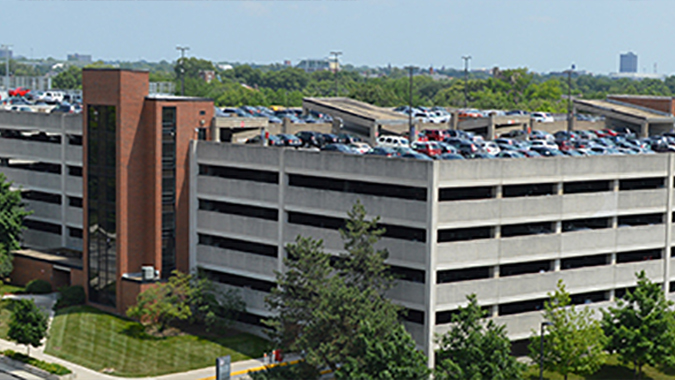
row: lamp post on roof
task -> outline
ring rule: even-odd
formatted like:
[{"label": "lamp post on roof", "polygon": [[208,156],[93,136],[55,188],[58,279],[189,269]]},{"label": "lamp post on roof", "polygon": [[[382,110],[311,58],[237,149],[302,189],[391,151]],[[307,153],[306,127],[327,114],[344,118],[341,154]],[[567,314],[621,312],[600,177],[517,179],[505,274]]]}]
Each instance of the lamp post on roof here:
[{"label": "lamp post on roof", "polygon": [[338,57],[343,53],[339,51],[331,51],[330,53],[334,58],[334,66],[335,86],[335,97],[339,97],[339,85],[338,78],[339,62]]},{"label": "lamp post on roof", "polygon": [[416,141],[416,133],[414,125],[412,121],[413,107],[413,72],[416,67],[411,65],[404,67],[409,70],[409,96],[408,113],[409,119],[408,117],[409,125],[409,140],[412,144],[412,142]]},{"label": "lamp post on roof", "polygon": [[567,129],[570,133],[573,129],[573,115],[572,109],[571,86],[571,77],[573,72],[575,68],[575,64],[572,64],[570,69],[569,69],[564,72],[568,74],[568,111],[567,120],[568,118]]},{"label": "lamp post on roof", "polygon": [[464,104],[464,108],[468,108],[468,66],[469,62],[472,58],[470,55],[468,56],[462,56],[462,60],[463,59],[465,63],[464,76],[464,95],[465,99]]},{"label": "lamp post on roof", "polygon": [[5,81],[4,86],[6,91],[9,91],[10,84],[9,81],[9,61],[10,59],[9,50],[12,46],[13,45],[4,44],[0,47],[4,48],[6,61],[5,64]]},{"label": "lamp post on roof", "polygon": [[185,80],[184,82],[185,75],[184,62],[185,52],[189,50],[189,46],[177,46],[176,49],[181,51],[180,67],[181,81],[181,95],[184,96],[184,88]]}]

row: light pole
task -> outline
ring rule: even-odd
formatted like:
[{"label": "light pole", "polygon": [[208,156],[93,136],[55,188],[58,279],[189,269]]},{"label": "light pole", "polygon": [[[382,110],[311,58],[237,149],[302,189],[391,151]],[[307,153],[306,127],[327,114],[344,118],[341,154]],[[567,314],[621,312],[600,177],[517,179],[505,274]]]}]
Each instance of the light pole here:
[{"label": "light pole", "polygon": [[184,96],[184,78],[185,74],[184,67],[184,61],[185,51],[189,50],[189,46],[177,46],[176,49],[181,51],[180,74],[181,72],[181,95]]},{"label": "light pole", "polygon": [[4,84],[5,90],[9,91],[9,59],[10,61],[9,50],[12,45],[2,45],[1,47],[4,49],[5,53],[6,60],[5,67],[5,82]]},{"label": "light pole", "polygon": [[571,100],[571,77],[573,72],[575,68],[575,64],[572,64],[570,69],[565,71],[568,75],[568,120],[567,127],[569,133],[573,130],[573,118]]},{"label": "light pole", "polygon": [[416,68],[413,66],[404,67],[409,70],[409,102],[408,106],[409,106],[408,112],[409,118],[409,138],[410,142],[414,142],[416,139],[416,132],[412,121],[413,107],[413,70]]},{"label": "light pole", "polygon": [[553,325],[550,321],[546,321],[541,323],[540,338],[540,364],[539,362],[540,368],[540,377],[539,375],[540,380],[543,380],[544,364],[544,327]]},{"label": "light pole", "polygon": [[335,97],[339,97],[339,89],[338,76],[339,64],[338,57],[343,53],[339,51],[331,51],[330,54],[334,57],[335,67],[334,65],[335,85]]},{"label": "light pole", "polygon": [[463,59],[465,63],[464,76],[464,83],[465,81],[464,90],[465,101],[464,104],[464,108],[468,108],[468,64],[472,57],[470,56],[462,56],[462,60]]}]

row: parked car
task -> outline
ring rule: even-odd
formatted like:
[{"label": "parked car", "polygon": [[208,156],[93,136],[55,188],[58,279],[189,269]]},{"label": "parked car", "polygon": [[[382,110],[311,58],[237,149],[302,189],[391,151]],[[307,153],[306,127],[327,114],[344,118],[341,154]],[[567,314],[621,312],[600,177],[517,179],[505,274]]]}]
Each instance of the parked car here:
[{"label": "parked car", "polygon": [[359,153],[364,154],[371,150],[372,149],[367,143],[358,141],[352,143],[346,144],[350,147],[358,151]]},{"label": "parked car", "polygon": [[378,146],[379,147],[375,147],[365,154],[368,155],[374,155],[388,157],[398,157],[399,153],[395,151],[392,147]]},{"label": "parked car", "polygon": [[339,152],[347,154],[360,154],[360,152],[353,148],[348,145],[339,143],[332,143],[325,145],[322,149],[322,151],[332,151]]},{"label": "parked car", "polygon": [[434,157],[442,154],[442,150],[440,146],[435,142],[414,142],[409,146],[419,153],[427,154],[427,156]]},{"label": "parked car", "polygon": [[297,137],[295,135],[289,134],[278,134],[279,139],[282,141],[285,146],[294,147],[300,147],[303,145],[302,140],[301,140]]},{"label": "parked car", "polygon": [[538,122],[545,123],[551,123],[555,121],[553,117],[550,113],[542,112],[534,112],[531,114],[531,118]]},{"label": "parked car", "polygon": [[323,138],[319,132],[311,131],[301,131],[295,134],[302,142],[304,146],[313,147],[322,147]]},{"label": "parked car", "polygon": [[395,147],[405,146],[409,146],[408,139],[399,136],[389,135],[384,135],[378,137],[376,141],[377,142],[377,146],[394,148]]}]

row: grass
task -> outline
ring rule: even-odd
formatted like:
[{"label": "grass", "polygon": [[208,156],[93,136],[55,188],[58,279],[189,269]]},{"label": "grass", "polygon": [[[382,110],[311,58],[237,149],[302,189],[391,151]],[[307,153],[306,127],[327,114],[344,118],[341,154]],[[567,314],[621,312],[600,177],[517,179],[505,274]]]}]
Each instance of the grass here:
[{"label": "grass", "polygon": [[[595,374],[588,376],[579,376],[571,374],[568,376],[568,380],[631,380],[635,379],[632,366],[628,365],[624,365],[619,362],[617,355],[611,355],[605,365]],[[675,380],[675,371],[672,369],[665,369],[662,371],[650,366],[644,366],[642,380]],[[530,366],[526,372],[524,378],[528,380],[539,380],[539,366]],[[557,373],[544,371],[544,379],[553,380],[564,380],[563,376]]]},{"label": "grass", "polygon": [[11,309],[12,301],[10,300],[0,300],[0,339],[7,339],[7,336],[9,328],[9,324],[11,319],[12,313],[12,307]]},{"label": "grass", "polygon": [[0,282],[0,295],[11,294],[21,294],[25,291],[24,287],[17,286],[8,284],[5,284]]},{"label": "grass", "polygon": [[201,337],[187,334],[163,338],[154,338],[138,332],[143,330],[139,323],[105,313],[94,308],[85,306],[76,306],[58,310],[50,328],[50,336],[47,342],[46,353],[98,371],[109,372],[117,376],[135,377],[160,375],[202,368],[213,365],[216,357],[230,355],[233,362],[262,356],[269,347],[269,342],[261,338],[245,333],[238,333],[222,338]]}]

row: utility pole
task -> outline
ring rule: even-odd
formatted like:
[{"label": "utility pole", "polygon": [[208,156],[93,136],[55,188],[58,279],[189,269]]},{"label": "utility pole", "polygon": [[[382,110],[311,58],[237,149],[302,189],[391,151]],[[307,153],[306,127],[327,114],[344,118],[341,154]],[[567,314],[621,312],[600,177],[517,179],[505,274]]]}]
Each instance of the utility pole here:
[{"label": "utility pole", "polygon": [[416,141],[416,133],[415,128],[412,121],[413,107],[413,70],[416,68],[413,66],[404,67],[409,70],[409,102],[408,106],[409,106],[408,112],[409,118],[409,140],[412,144],[412,142]]},{"label": "utility pole", "polygon": [[180,73],[181,75],[181,95],[184,96],[184,84],[185,84],[184,80],[185,72],[184,67],[184,63],[185,51],[189,50],[189,46],[177,46],[176,49],[181,51]]},{"label": "utility pole", "polygon": [[462,60],[463,59],[465,63],[464,76],[464,83],[465,81],[464,90],[465,101],[464,104],[464,108],[468,108],[468,64],[472,57],[470,56],[462,56]]},{"label": "utility pole", "polygon": [[333,55],[335,64],[334,75],[335,73],[335,97],[339,97],[339,89],[338,76],[339,64],[338,57],[343,53],[339,51],[333,51],[329,54]]},{"label": "utility pole", "polygon": [[6,60],[5,67],[5,81],[4,86],[6,91],[9,91],[10,84],[9,81],[9,62],[10,58],[9,53],[9,49],[13,46],[11,45],[2,45],[1,47],[4,49],[5,53]]},{"label": "utility pole", "polygon": [[572,110],[571,87],[571,77],[573,72],[575,68],[575,64],[572,64],[570,69],[565,71],[568,75],[568,111],[567,120],[568,118],[567,129],[570,133],[573,129],[573,117]]}]

